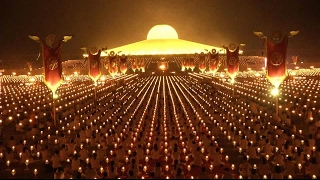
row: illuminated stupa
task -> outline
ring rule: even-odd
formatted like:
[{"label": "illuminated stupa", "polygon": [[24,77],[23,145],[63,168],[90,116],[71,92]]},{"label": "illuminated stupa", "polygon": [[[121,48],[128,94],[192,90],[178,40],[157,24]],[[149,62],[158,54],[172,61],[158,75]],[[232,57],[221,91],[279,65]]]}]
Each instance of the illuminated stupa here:
[{"label": "illuminated stupa", "polygon": [[118,47],[104,51],[101,55],[106,57],[108,53],[112,51],[116,52],[120,52],[124,54],[137,55],[158,55],[181,54],[193,54],[198,53],[205,52],[205,49],[209,50],[216,49],[218,52],[221,48],[212,46],[198,43],[190,41],[184,40],[178,38],[178,34],[173,27],[169,25],[164,24],[162,25],[156,25],[152,27],[149,31],[147,35],[147,39],[142,41]]}]

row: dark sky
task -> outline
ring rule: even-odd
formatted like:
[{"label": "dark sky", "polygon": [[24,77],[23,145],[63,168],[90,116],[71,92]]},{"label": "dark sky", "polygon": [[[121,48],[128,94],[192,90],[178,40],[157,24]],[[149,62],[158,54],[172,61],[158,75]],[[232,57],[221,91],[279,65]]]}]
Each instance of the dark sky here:
[{"label": "dark sky", "polygon": [[319,21],[320,15],[320,4],[318,0],[1,0],[0,5],[0,58],[4,67],[17,65],[24,66],[27,61],[35,61],[39,48],[38,44],[28,38],[28,35],[36,35],[43,39],[50,34],[54,34],[60,37],[70,34],[74,35],[73,39],[63,45],[63,60],[83,57],[81,47],[90,47],[95,46],[112,48],[146,39],[147,33],[155,24],[168,24],[175,28],[178,33],[178,38],[215,46],[232,43],[245,43],[244,51],[246,55],[261,55],[262,40],[251,32],[256,31],[263,31],[267,36],[278,29],[287,34],[290,30],[300,30],[300,33],[289,40],[288,55],[297,55],[301,57],[320,56],[320,25]]}]

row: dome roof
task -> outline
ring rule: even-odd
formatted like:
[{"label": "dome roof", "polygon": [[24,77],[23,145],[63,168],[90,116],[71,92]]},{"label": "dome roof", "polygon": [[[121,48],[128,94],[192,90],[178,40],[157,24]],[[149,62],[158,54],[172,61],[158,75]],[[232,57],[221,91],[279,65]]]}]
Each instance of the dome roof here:
[{"label": "dome roof", "polygon": [[154,39],[178,39],[178,35],[176,31],[172,26],[164,24],[165,25],[156,25],[152,27],[149,31],[147,36],[147,40]]}]

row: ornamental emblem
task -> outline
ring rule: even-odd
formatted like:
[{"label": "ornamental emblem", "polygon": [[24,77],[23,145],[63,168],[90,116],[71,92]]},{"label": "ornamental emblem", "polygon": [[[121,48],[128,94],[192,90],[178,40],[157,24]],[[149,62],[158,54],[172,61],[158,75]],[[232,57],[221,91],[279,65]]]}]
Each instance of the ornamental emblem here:
[{"label": "ornamental emblem", "polygon": [[98,51],[97,47],[93,47],[90,49],[92,55],[93,54],[97,54],[98,52]]},{"label": "ornamental emblem", "polygon": [[111,67],[116,67],[116,63],[114,62],[112,62]]},{"label": "ornamental emblem", "polygon": [[232,43],[231,43],[228,48],[230,52],[234,52],[235,51],[237,47],[236,44]]},{"label": "ornamental emblem", "polygon": [[276,31],[272,33],[272,37],[271,37],[273,42],[275,43],[279,42],[282,38],[282,32],[278,30],[279,31]]},{"label": "ornamental emblem", "polygon": [[52,71],[56,69],[58,66],[58,61],[55,57],[51,56],[49,59],[49,64],[48,62],[47,68]]},{"label": "ornamental emblem", "polygon": [[279,66],[283,61],[283,57],[281,53],[277,52],[273,52],[270,57],[270,60],[271,64],[275,66]]},{"label": "ornamental emblem", "polygon": [[112,50],[109,54],[109,56],[113,56],[111,57],[115,56],[115,52],[113,51]]},{"label": "ornamental emblem", "polygon": [[47,46],[52,48],[54,44],[56,41],[56,36],[52,34],[50,36],[49,34],[46,38],[46,42]]},{"label": "ornamental emblem", "polygon": [[237,62],[238,61],[236,57],[233,56],[229,58],[228,61],[229,65],[235,65]]},{"label": "ornamental emblem", "polygon": [[92,62],[91,63],[91,67],[93,68],[97,68],[98,64],[98,62],[96,61]]},{"label": "ornamental emblem", "polygon": [[109,61],[107,60],[105,60],[104,62],[104,66],[107,70],[109,66]]}]

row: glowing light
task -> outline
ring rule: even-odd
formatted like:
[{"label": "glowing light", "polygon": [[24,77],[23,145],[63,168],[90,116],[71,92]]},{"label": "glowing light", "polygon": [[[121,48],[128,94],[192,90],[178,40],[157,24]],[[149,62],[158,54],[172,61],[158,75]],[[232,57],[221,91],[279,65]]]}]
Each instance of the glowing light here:
[{"label": "glowing light", "polygon": [[172,26],[168,25],[156,25],[150,29],[147,36],[147,40],[154,39],[178,39],[178,35],[176,31]]},{"label": "glowing light", "polygon": [[280,93],[279,92],[278,88],[275,88],[271,90],[271,94],[274,96],[276,96]]},{"label": "glowing light", "polygon": [[53,94],[53,99],[57,99],[59,97],[58,94],[57,95],[54,91]]}]

